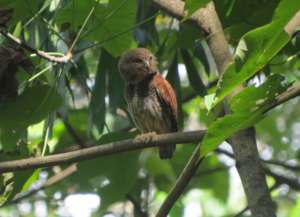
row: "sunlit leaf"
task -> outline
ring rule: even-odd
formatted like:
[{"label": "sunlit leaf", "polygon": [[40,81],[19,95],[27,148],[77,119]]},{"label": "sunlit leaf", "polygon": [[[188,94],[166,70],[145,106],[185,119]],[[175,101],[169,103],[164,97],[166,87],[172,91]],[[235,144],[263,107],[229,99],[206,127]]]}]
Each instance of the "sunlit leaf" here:
[{"label": "sunlit leaf", "polygon": [[230,102],[230,107],[233,113],[229,114],[224,117],[219,118],[209,126],[209,127],[203,141],[201,153],[204,155],[213,150],[226,139],[228,138],[240,129],[244,129],[254,125],[264,118],[264,113],[268,107],[270,107],[278,95],[286,90],[290,85],[282,76],[276,75],[269,78],[265,83],[260,86],[256,88],[251,86],[245,89],[233,98]]},{"label": "sunlit leaf", "polygon": [[218,89],[216,93],[216,103],[220,102],[226,95],[236,87],[251,77],[258,72],[286,45],[290,38],[284,30],[284,28],[287,23],[300,8],[300,2],[296,1],[283,0],[280,3],[273,17],[272,22],[262,27],[260,27],[247,33],[241,40],[238,46],[234,57],[234,61],[228,68],[220,80]]}]

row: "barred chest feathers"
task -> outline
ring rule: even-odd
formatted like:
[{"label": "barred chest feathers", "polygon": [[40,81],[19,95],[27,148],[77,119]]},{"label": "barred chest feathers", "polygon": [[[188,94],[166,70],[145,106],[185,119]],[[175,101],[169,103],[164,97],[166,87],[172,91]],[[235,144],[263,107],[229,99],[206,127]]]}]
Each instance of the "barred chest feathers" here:
[{"label": "barred chest feathers", "polygon": [[162,114],[162,108],[159,101],[158,97],[156,95],[155,90],[152,90],[149,94],[148,96],[138,96],[138,92],[136,90],[131,100],[131,101],[128,102],[128,108],[132,116],[132,118],[139,130],[143,132],[148,132],[155,131],[159,133],[164,133],[166,130],[166,128]]},{"label": "barred chest feathers", "polygon": [[127,94],[126,98],[128,106],[128,109],[135,124],[139,129],[141,131],[145,133],[154,131],[158,133],[167,133],[171,131],[171,126],[170,119],[164,116],[163,107],[159,99],[157,91],[154,86],[148,85],[140,85],[138,86],[133,86],[127,87]]}]

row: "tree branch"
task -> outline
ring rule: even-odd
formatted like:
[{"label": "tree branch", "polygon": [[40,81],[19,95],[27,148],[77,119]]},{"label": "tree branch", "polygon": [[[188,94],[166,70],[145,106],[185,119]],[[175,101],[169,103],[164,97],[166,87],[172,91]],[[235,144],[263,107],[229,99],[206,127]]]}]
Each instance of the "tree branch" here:
[{"label": "tree branch", "polygon": [[170,192],[169,192],[167,197],[164,201],[157,214],[156,213],[156,217],[166,217],[173,206],[177,200],[184,191],[186,186],[187,186],[191,179],[194,175],[201,162],[200,155],[200,148],[201,144],[199,143],[195,149],[193,153],[185,167],[177,179]]},{"label": "tree branch", "polygon": [[4,205],[9,205],[16,204],[25,199],[44,189],[54,185],[62,181],[66,178],[75,173],[77,170],[76,164],[72,164],[65,169],[49,178],[43,185],[35,189],[29,191],[21,195],[16,197],[11,201],[7,204]]},{"label": "tree branch", "polygon": [[43,157],[39,157],[16,160],[0,162],[0,173],[23,170],[25,169],[40,168],[69,163],[76,162],[83,160],[92,159],[101,156],[124,152],[134,150],[150,147],[157,147],[163,145],[181,143],[187,143],[200,141],[203,137],[205,132],[204,130],[200,131],[195,131],[157,135],[150,142],[146,143],[139,142],[134,139],[130,139],[91,147],[68,152],[50,155]]},{"label": "tree branch", "polygon": [[55,56],[51,55],[46,52],[39,50],[36,49],[27,44],[14,36],[1,27],[0,30],[0,34],[1,34],[6,38],[26,50],[37,55],[38,56],[51,62],[58,63],[67,63],[71,61],[72,57],[72,53],[70,52],[62,56]]}]

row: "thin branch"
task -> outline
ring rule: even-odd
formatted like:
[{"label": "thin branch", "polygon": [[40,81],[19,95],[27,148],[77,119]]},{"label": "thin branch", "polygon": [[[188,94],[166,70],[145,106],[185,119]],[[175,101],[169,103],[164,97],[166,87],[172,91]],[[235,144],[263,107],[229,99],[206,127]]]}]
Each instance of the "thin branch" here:
[{"label": "thin branch", "polygon": [[66,178],[75,173],[77,170],[76,164],[72,164],[65,169],[49,178],[43,185],[35,189],[29,191],[15,198],[7,204],[4,205],[9,205],[16,204],[25,199],[31,196],[44,189],[54,185],[62,181]]},{"label": "thin branch", "polygon": [[268,168],[264,168],[267,175],[268,175],[274,178],[276,182],[276,183],[281,184],[285,184],[289,186],[291,188],[297,191],[300,191],[300,184],[298,180],[299,179],[293,178],[295,179],[291,178],[281,175],[279,175],[273,172],[269,169]]},{"label": "thin branch", "polygon": [[[274,178],[277,184],[278,185],[282,184],[286,184],[290,186],[292,188],[298,191],[300,190],[300,182],[296,179],[289,178],[281,175],[279,175],[273,172],[268,168],[267,167],[263,167],[266,174]],[[233,159],[234,159],[234,155],[228,151],[218,148],[216,151],[216,153],[221,154],[223,154]],[[261,160],[263,161],[267,163],[269,162],[265,160]],[[275,187],[274,185],[273,187]],[[272,187],[271,189],[273,189]]]},{"label": "thin branch", "polygon": [[193,153],[185,167],[177,179],[171,190],[168,194],[167,198],[165,199],[158,212],[155,217],[166,217],[173,206],[177,200],[184,191],[186,187],[194,175],[201,162],[203,158],[201,160],[200,157],[200,148],[201,144],[199,143],[195,149]]},{"label": "thin branch", "polygon": [[0,30],[0,35],[1,33],[4,37],[13,42],[24,49],[30,52],[35,54],[40,57],[51,62],[58,63],[67,63],[71,61],[72,57],[72,53],[70,52],[67,53],[67,54],[60,56],[54,56],[44,51],[38,50],[34,48],[22,41],[18,38],[14,36],[2,28]]},{"label": "thin branch", "polygon": [[39,157],[16,160],[0,162],[0,173],[23,170],[25,169],[40,168],[47,167],[69,163],[78,162],[78,161],[92,159],[101,156],[124,152],[134,150],[150,147],[157,147],[163,145],[183,143],[198,142],[203,138],[205,131],[201,130],[199,131],[195,131],[176,133],[157,135],[151,141],[147,143],[139,142],[134,139],[130,139],[111,143],[94,146],[64,153],[50,155],[43,157]]}]

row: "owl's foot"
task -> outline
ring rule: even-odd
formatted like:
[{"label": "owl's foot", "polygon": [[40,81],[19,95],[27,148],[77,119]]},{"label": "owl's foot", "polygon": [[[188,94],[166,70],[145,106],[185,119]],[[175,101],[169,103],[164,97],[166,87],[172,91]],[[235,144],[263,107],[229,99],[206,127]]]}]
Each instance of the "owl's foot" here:
[{"label": "owl's foot", "polygon": [[148,132],[150,133],[145,133],[137,135],[134,140],[136,142],[147,143],[153,140],[153,138],[157,135],[156,132]]}]

